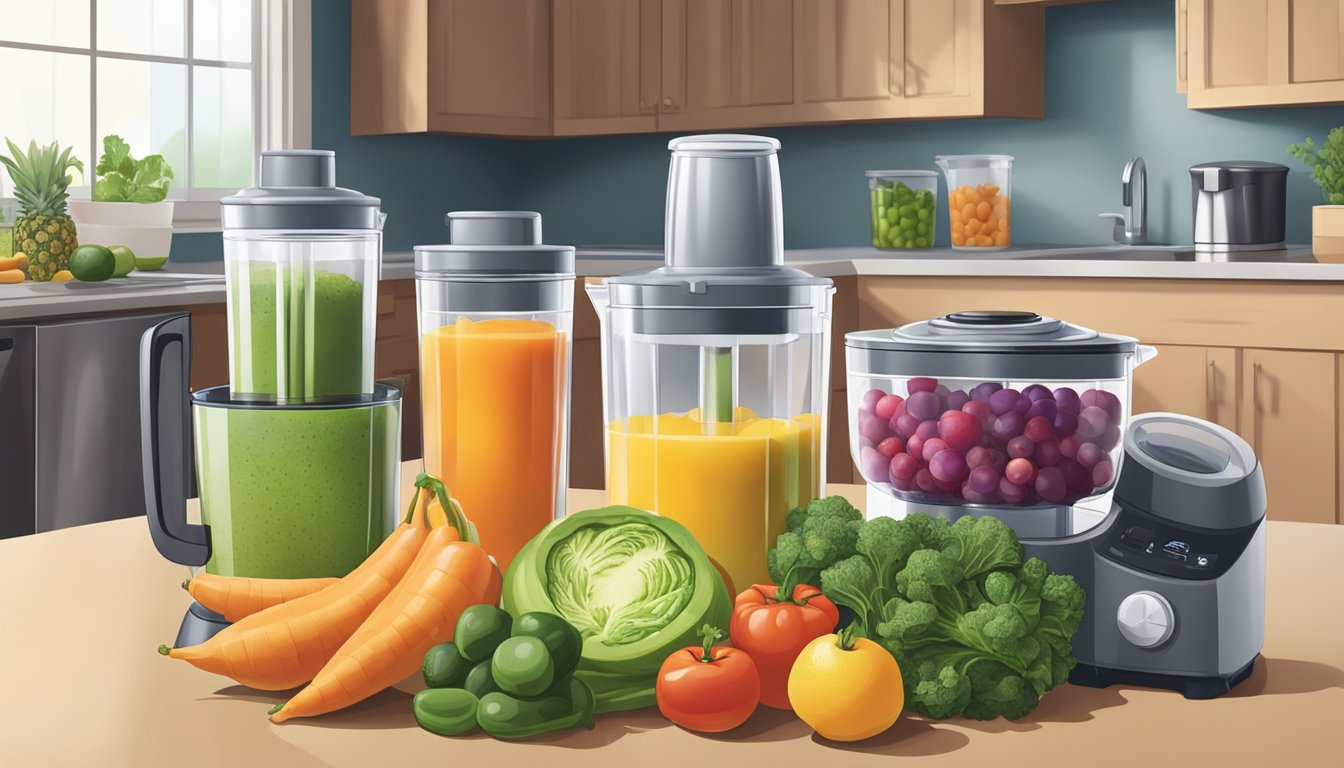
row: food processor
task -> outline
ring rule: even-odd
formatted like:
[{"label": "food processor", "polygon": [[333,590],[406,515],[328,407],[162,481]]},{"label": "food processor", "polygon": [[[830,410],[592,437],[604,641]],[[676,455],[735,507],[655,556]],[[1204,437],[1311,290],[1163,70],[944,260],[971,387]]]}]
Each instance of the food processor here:
[{"label": "food processor", "polygon": [[765,554],[785,527],[788,511],[820,494],[823,487],[832,282],[783,265],[782,209],[777,154],[780,144],[773,138],[739,135],[702,135],[673,139],[666,208],[665,267],[614,277],[586,288],[600,318],[604,391],[606,484],[609,502],[653,511],[685,524],[738,588],[769,581]]},{"label": "food processor", "polygon": [[[378,199],[335,186],[335,156],[331,151],[295,150],[261,154],[257,186],[221,200],[231,382],[188,393],[190,315],[175,316],[148,329],[141,339],[141,437],[147,517],[155,545],[166,559],[217,575],[268,578],[340,577],[357,567],[395,527],[400,480],[401,390],[373,381],[373,347],[383,217]],[[223,617],[193,602],[185,615],[175,645],[201,643],[227,625]],[[188,522],[186,503],[194,462],[202,522]]]},{"label": "food processor", "polygon": [[1094,687],[1124,682],[1182,691],[1189,699],[1217,696],[1248,676],[1263,639],[1265,497],[1260,467],[1248,445],[1228,430],[1192,417],[1158,413],[1130,418],[1132,370],[1157,353],[1132,338],[1106,334],[1032,312],[966,311],[887,329],[846,334],[851,452],[867,484],[868,514],[901,517],[916,511],[953,520],[966,515],[998,517],[1018,532],[1027,556],[1041,558],[1056,572],[1072,575],[1088,594],[1084,620],[1071,645],[1078,662],[1069,681]]},{"label": "food processor", "polygon": [[522,546],[564,511],[568,469],[568,429],[574,286],[574,247],[543,244],[541,215],[522,211],[471,211],[447,213],[448,244],[414,246],[421,357],[426,471],[444,480],[475,522],[482,543],[505,570]]}]

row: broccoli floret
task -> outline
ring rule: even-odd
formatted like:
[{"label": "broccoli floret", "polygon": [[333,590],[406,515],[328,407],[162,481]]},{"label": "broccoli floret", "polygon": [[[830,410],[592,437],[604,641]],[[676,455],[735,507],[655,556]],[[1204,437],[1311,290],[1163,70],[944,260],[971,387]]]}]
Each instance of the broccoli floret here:
[{"label": "broccoli floret", "polygon": [[1076,633],[1083,616],[1087,596],[1071,575],[1050,574],[1044,580],[1040,594],[1040,628],[1051,631],[1067,639]]},{"label": "broccoli floret", "polygon": [[931,604],[926,602],[911,602],[898,598],[894,598],[885,605],[884,614],[887,618],[876,626],[878,635],[901,646],[938,632],[937,621],[939,617],[937,609]]},{"label": "broccoli floret", "polygon": [[829,599],[852,610],[863,625],[867,636],[872,636],[878,620],[872,605],[872,597],[877,591],[878,584],[875,573],[867,559],[860,555],[853,555],[830,566],[821,573],[821,590]]},{"label": "broccoli floret", "polygon": [[942,550],[960,563],[967,578],[976,578],[997,569],[1015,569],[1023,564],[1023,550],[1015,534],[1010,527],[997,518],[986,516],[978,518],[964,516],[948,529],[948,536]]},{"label": "broccoli floret", "polygon": [[917,653],[906,655],[906,660],[900,664],[906,695],[906,707],[922,716],[939,719],[960,715],[970,700],[972,694],[971,681],[951,664],[939,664],[937,653],[926,656]]},{"label": "broccoli floret", "polygon": [[880,581],[890,583],[894,581],[896,572],[905,567],[906,562],[911,554],[923,546],[917,530],[892,518],[878,517],[863,524],[859,530],[855,548],[858,553],[867,557]]},{"label": "broccoli floret", "polygon": [[782,586],[792,578],[797,583],[815,583],[820,571],[840,560],[853,555],[862,522],[862,513],[841,496],[832,496],[810,502],[806,508],[797,508],[788,515],[788,530],[777,537],[774,548],[767,553],[767,566],[772,579]]},{"label": "broccoli floret", "polygon": [[963,580],[965,574],[957,561],[943,552],[930,549],[920,549],[910,555],[904,568],[896,574],[895,585],[897,590],[913,601],[922,601],[937,605],[940,601],[955,600],[958,604],[951,612],[962,613],[961,598],[957,588]]},{"label": "broccoli floret", "polygon": [[971,690],[970,698],[961,714],[966,718],[980,720],[991,720],[1001,715],[1009,719],[1016,719],[1026,715],[1036,706],[1039,696],[1033,687],[1006,665],[991,659],[972,664],[967,671]]}]

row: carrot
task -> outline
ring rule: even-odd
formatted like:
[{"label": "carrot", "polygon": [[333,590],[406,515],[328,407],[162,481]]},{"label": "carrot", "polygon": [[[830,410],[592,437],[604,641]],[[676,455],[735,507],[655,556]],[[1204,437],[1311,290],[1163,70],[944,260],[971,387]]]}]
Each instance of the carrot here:
[{"label": "carrot", "polygon": [[18,268],[9,269],[0,272],[0,284],[15,284],[22,283],[26,277],[26,273]]},{"label": "carrot", "polygon": [[317,578],[295,579],[231,577],[202,573],[186,581],[182,585],[196,601],[206,608],[224,616],[227,621],[233,623],[267,608],[317,592],[338,582],[339,578]]},{"label": "carrot", "polygon": [[[450,524],[434,528],[400,585],[372,613],[307,687],[289,700],[269,710],[273,722],[280,723],[292,718],[317,716],[350,706],[404,679],[421,665],[425,654],[433,645],[451,640],[458,617],[467,607],[482,603],[498,603],[501,581],[499,571],[475,538],[473,528],[438,480],[422,473],[415,484],[424,491],[435,491]],[[458,539],[458,530],[466,532],[467,540]]]},{"label": "carrot", "polygon": [[247,686],[262,690],[285,690],[309,682],[403,578],[430,533],[424,524],[425,505],[413,499],[406,520],[360,566],[331,586],[317,592],[263,610],[229,626],[203,644],[181,648],[158,647],[161,654],[186,661],[203,670],[228,676]]}]

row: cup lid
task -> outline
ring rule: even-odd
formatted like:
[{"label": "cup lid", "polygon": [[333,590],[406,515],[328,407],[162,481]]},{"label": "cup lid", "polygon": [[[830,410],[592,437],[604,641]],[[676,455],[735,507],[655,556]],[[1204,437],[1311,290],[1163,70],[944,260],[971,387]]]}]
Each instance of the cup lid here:
[{"label": "cup lid", "polygon": [[456,276],[552,276],[569,278],[574,276],[574,250],[572,246],[548,245],[542,243],[542,221],[539,213],[527,211],[459,211],[446,214],[445,223],[449,230],[449,244],[419,245],[414,247],[417,277],[449,279]]},{"label": "cup lid", "polygon": [[354,190],[335,187],[335,153],[328,150],[284,150],[262,152],[259,163],[258,184],[220,200],[223,229],[340,230],[381,230],[380,200]]},{"label": "cup lid", "polygon": [[869,170],[865,172],[865,176],[869,178],[910,177],[935,177],[938,175],[936,171],[922,170]]}]

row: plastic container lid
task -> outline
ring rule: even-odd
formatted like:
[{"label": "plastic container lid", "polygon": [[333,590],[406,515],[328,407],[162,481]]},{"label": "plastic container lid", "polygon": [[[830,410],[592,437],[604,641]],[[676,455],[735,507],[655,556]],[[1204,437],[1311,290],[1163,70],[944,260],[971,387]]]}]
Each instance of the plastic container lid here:
[{"label": "plastic container lid", "polygon": [[449,244],[414,246],[416,277],[426,279],[449,279],[472,276],[553,276],[557,278],[574,278],[574,250],[572,246],[542,245],[542,224],[540,213],[525,211],[460,211],[447,213],[444,220],[449,230]]},{"label": "plastic container lid", "polygon": [[997,154],[967,154],[965,155],[939,155],[935,157],[935,161],[941,168],[953,170],[992,167],[1010,167],[1014,160],[1013,156]]},{"label": "plastic container lid", "polygon": [[335,186],[335,153],[328,150],[284,150],[263,152],[259,161],[259,186],[246,189],[220,200],[223,229],[330,230],[381,230],[380,200],[356,191]]},{"label": "plastic container lid", "polygon": [[1129,374],[1130,360],[1141,348],[1135,338],[1108,334],[1030,312],[1012,311],[964,311],[910,324],[898,328],[847,333],[845,340],[851,374],[866,375],[963,377],[990,380],[1026,379],[1045,380],[1119,379]]},{"label": "plastic container lid", "polygon": [[1123,504],[1184,525],[1211,530],[1239,529],[1256,523],[1264,517],[1267,500],[1261,467],[1251,447],[1240,437],[1219,425],[1184,415],[1169,413],[1145,413],[1134,417],[1123,439],[1125,455],[1124,468],[1115,486],[1115,499]]},{"label": "plastic container lid", "polygon": [[937,177],[937,172],[925,170],[869,170],[865,172],[865,176],[869,178],[910,177]]}]

